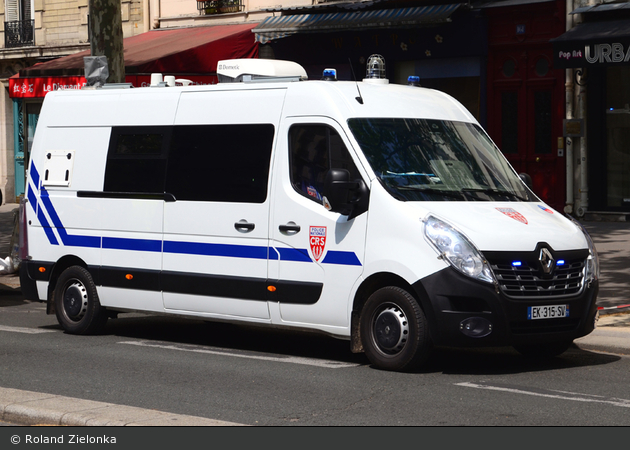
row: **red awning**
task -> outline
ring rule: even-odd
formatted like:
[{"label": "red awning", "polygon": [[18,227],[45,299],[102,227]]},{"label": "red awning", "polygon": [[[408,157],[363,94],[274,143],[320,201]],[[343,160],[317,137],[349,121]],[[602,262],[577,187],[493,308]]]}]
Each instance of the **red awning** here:
[{"label": "red awning", "polygon": [[[179,29],[161,29],[149,31],[123,40],[125,68],[126,74],[145,74],[157,72],[172,74],[215,74],[218,61],[223,59],[254,58],[258,57],[258,45],[251,31],[258,23],[238,25],[223,25],[185,28]],[[84,75],[83,56],[90,56],[90,51],[86,51],[42,63],[20,71],[20,77]]]}]

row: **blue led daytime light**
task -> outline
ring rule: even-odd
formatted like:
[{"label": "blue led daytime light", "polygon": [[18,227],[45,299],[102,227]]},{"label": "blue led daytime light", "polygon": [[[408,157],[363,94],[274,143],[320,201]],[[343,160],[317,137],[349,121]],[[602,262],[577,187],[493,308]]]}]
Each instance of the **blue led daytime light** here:
[{"label": "blue led daytime light", "polygon": [[511,266],[518,267],[522,266],[522,262],[520,261],[513,261]]},{"label": "blue led daytime light", "polygon": [[565,260],[558,260],[556,263],[557,266],[560,266],[565,264]]}]

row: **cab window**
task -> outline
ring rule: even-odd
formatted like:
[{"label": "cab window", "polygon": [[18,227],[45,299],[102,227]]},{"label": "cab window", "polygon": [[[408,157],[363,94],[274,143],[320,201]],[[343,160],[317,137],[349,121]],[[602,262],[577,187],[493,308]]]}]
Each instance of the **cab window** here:
[{"label": "cab window", "polygon": [[332,168],[345,169],[349,171],[351,179],[361,178],[359,173],[342,139],[335,129],[326,125],[312,124],[302,124],[292,126],[289,131],[289,141],[291,174],[291,182],[295,190],[314,201],[322,202],[322,192],[326,173]]}]

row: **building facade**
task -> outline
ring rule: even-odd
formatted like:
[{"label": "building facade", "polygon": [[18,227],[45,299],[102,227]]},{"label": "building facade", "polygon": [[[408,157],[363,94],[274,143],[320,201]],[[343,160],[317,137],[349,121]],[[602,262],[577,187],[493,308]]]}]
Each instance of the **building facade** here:
[{"label": "building facade", "polygon": [[[630,2],[615,2],[590,5],[588,0],[480,0],[464,3],[435,0],[357,0],[337,1],[315,0],[136,0],[123,3],[126,69],[129,81],[138,86],[155,70],[186,76],[200,83],[216,83],[216,58],[253,57],[294,60],[304,66],[310,78],[320,78],[323,68],[336,67],[340,79],[363,79],[368,56],[379,53],[385,58],[389,82],[405,83],[409,75],[419,76],[423,86],[444,90],[462,102],[487,130],[517,171],[530,174],[536,194],[555,209],[581,217],[592,211],[630,213],[630,159],[625,152],[630,135],[625,119],[630,102],[628,82],[630,35]],[[34,45],[24,45],[20,50],[0,49],[0,61],[6,86],[11,83],[15,90],[30,88],[8,78],[19,72],[19,79],[78,76],[82,76],[80,59],[68,57],[33,68],[32,63],[77,52],[87,47],[87,0],[53,3],[73,5],[63,16],[75,19],[66,29],[52,23],[47,0],[39,0],[32,4]],[[20,173],[19,160],[28,154],[28,142],[45,91],[29,99],[16,93],[3,92],[2,161],[0,165],[0,188],[11,198],[20,193]],[[149,52],[149,43],[167,37],[171,44],[161,44],[163,54]],[[614,42],[608,42],[597,29],[614,30]],[[191,34],[191,29],[202,30],[206,37]],[[22,0],[3,0],[14,5]]]}]

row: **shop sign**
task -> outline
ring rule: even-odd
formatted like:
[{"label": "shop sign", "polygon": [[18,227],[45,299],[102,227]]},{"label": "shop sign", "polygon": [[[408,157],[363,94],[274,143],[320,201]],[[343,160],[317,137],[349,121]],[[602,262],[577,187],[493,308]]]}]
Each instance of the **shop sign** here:
[{"label": "shop sign", "polygon": [[[77,89],[83,88],[86,84],[86,79],[82,76],[67,76],[65,77],[51,77],[9,78],[9,94],[11,98],[42,98],[49,92],[60,90]],[[197,75],[193,76],[184,76],[180,77],[192,81],[191,85],[203,85],[216,84],[218,80],[216,76],[208,75]],[[150,75],[127,75],[125,81],[135,87],[146,87],[150,85]]]},{"label": "shop sign", "polygon": [[567,45],[562,47],[558,45],[554,46],[555,54],[555,64],[557,68],[570,68],[595,66],[617,64],[626,64],[630,63],[630,43],[614,42],[612,43],[592,43]]},{"label": "shop sign", "polygon": [[11,98],[31,98],[44,97],[46,93],[57,90],[72,89],[81,89],[86,83],[85,77],[79,76],[74,77],[44,77],[22,78],[9,78],[9,93]]}]

